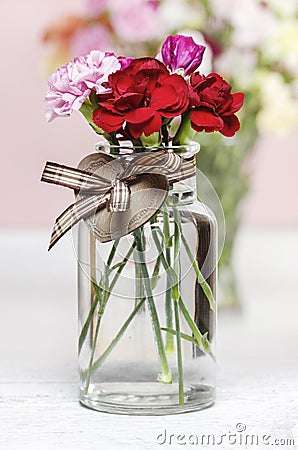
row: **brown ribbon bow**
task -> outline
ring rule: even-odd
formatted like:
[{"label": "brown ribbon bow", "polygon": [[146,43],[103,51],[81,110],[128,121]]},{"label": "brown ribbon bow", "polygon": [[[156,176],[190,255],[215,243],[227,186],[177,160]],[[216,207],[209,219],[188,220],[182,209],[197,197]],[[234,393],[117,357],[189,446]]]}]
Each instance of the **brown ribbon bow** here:
[{"label": "brown ribbon bow", "polygon": [[96,237],[102,242],[107,242],[125,235],[147,222],[160,208],[165,200],[170,184],[195,175],[195,158],[185,159],[170,151],[162,149],[157,151],[114,157],[104,153],[97,153],[89,155],[83,159],[77,169],[50,162],[46,163],[42,176],[41,181],[64,186],[73,189],[76,195],[76,202],[68,207],[56,220],[53,230],[49,247],[49,251],[60,238],[78,222],[82,219],[86,219]]}]

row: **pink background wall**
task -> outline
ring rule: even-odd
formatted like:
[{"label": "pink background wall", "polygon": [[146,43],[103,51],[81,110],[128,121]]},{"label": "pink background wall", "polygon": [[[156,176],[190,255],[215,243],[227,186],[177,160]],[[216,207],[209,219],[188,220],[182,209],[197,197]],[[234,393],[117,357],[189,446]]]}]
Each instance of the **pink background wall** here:
[{"label": "pink background wall", "polygon": [[[48,3],[37,0],[17,1],[1,0],[2,27],[1,52],[2,59],[1,82],[1,150],[2,158],[0,182],[2,195],[0,224],[1,228],[51,226],[55,217],[73,200],[72,191],[40,183],[39,179],[46,159],[74,165],[86,154],[92,150],[97,138],[79,114],[73,115],[71,119],[59,119],[50,124],[45,123],[43,97],[46,91],[46,76],[44,65],[46,53],[41,41],[42,32],[47,24],[61,16],[80,10],[83,0],[52,0]],[[298,182],[297,172],[298,162],[298,131],[283,138],[274,138],[263,139],[253,160],[253,183],[251,192],[243,208],[244,220],[251,224],[298,225]]]},{"label": "pink background wall", "polygon": [[12,2],[8,0],[1,0],[2,31],[3,36],[0,43],[2,59],[1,82],[1,152],[2,156],[1,175],[1,188],[2,196],[0,226],[5,227],[15,227],[50,226],[58,213],[73,200],[72,192],[65,189],[58,188],[38,182],[46,160],[60,161],[66,164],[76,164],[84,155],[92,150],[97,138],[78,114],[70,119],[63,119],[47,124],[44,118],[44,108],[43,98],[46,91],[45,49],[41,42],[41,36],[45,26],[58,17],[79,9],[80,0],[53,0],[49,2],[34,0]]}]

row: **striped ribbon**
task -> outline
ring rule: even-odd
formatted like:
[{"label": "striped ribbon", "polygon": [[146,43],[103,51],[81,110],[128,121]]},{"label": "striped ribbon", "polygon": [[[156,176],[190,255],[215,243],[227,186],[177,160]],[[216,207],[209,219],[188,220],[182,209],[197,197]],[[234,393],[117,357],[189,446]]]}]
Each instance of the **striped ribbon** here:
[{"label": "striped ribbon", "polygon": [[86,219],[99,210],[105,207],[112,212],[125,211],[129,208],[130,198],[130,190],[129,186],[130,182],[135,182],[136,178],[144,173],[161,174],[167,176],[169,183],[177,182],[195,175],[195,158],[183,159],[179,155],[167,150],[160,150],[153,152],[149,152],[141,154],[134,154],[130,162],[116,178],[112,180],[99,176],[97,174],[51,162],[46,163],[41,179],[41,181],[54,184],[59,185],[73,189],[76,193],[80,193],[80,198],[66,209],[56,220],[53,229],[49,246],[49,250],[56,244],[59,239],[77,223],[82,219]]}]

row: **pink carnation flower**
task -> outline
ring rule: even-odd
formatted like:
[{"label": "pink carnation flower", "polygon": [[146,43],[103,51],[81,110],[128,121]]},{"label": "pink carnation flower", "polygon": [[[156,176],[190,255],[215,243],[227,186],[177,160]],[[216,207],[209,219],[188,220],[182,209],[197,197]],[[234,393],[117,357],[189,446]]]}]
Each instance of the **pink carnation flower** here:
[{"label": "pink carnation flower", "polygon": [[74,110],[78,111],[90,94],[93,88],[98,95],[109,91],[106,85],[109,75],[121,68],[121,64],[113,53],[105,53],[98,51],[92,51],[85,57],[76,58],[66,65],[59,68],[49,79],[48,84],[49,88],[45,99],[48,105],[46,113],[46,118],[49,122],[58,116],[69,116]]},{"label": "pink carnation flower", "polygon": [[86,0],[86,4],[87,10],[90,15],[98,15],[102,13],[108,6],[108,4],[109,0]]},{"label": "pink carnation flower", "polygon": [[111,21],[114,28],[118,35],[123,39],[129,42],[142,42],[156,38],[160,35],[159,21],[160,22],[157,6],[155,2],[146,0],[125,0],[124,2],[121,0],[121,4],[117,7],[116,1],[111,16]]},{"label": "pink carnation flower", "polygon": [[70,43],[70,51],[72,55],[76,56],[85,55],[91,51],[95,49],[103,51],[104,50],[112,50],[113,44],[109,33],[106,28],[101,25],[97,24],[86,28],[80,29],[72,36]]}]

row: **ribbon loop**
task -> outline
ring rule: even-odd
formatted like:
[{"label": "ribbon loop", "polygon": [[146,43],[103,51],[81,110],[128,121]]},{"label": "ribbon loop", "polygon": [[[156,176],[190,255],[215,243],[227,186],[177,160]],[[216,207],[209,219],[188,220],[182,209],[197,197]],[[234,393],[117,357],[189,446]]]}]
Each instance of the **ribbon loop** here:
[{"label": "ribbon loop", "polygon": [[[79,199],[72,205],[67,208],[56,220],[52,234],[49,249],[53,247],[58,240],[81,219],[85,219],[90,217],[98,211],[106,207],[109,213],[129,211],[130,205],[130,195],[131,197],[130,183],[135,183],[135,180],[150,175],[161,180],[166,177],[167,181],[172,184],[195,175],[195,158],[184,159],[177,154],[162,148],[161,150],[133,155],[132,159],[126,167],[113,179],[109,179],[88,171],[65,166],[51,162],[47,162],[42,175],[41,181],[64,186],[72,189],[79,195]],[[114,158],[100,162],[102,166],[111,163]],[[88,156],[98,160],[100,154]],[[167,189],[165,185],[160,181],[163,190]],[[156,212],[160,209],[157,207]]]},{"label": "ribbon loop", "polygon": [[93,173],[70,167],[62,165],[52,162],[47,162],[44,169],[41,179],[41,181],[55,184],[70,188],[76,190],[80,189],[81,190],[95,191],[98,193],[105,192],[110,185],[110,181]]}]

